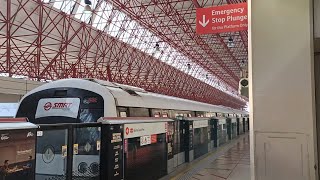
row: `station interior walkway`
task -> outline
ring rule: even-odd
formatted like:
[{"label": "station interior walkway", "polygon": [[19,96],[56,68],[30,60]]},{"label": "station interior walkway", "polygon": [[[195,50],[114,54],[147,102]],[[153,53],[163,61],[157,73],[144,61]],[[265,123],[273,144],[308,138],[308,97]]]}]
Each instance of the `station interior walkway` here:
[{"label": "station interior walkway", "polygon": [[173,173],[161,179],[162,180],[211,180],[250,180],[250,148],[249,135],[245,134],[227,144],[220,147],[215,150],[207,155],[184,166],[180,167]]}]

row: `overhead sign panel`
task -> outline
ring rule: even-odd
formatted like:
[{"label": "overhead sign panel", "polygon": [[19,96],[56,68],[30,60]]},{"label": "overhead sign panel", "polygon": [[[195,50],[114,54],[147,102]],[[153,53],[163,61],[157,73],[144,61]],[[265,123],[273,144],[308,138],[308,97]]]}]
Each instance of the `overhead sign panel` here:
[{"label": "overhead sign panel", "polygon": [[196,11],[196,30],[197,34],[208,34],[228,32],[247,30],[248,26],[247,3],[241,3],[237,4],[227,5],[222,6],[218,6],[207,8],[198,8]]}]

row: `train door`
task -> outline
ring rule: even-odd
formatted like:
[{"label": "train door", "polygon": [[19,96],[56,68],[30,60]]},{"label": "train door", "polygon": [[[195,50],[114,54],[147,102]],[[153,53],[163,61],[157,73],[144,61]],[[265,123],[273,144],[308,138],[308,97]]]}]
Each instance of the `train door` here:
[{"label": "train door", "polygon": [[185,161],[185,132],[186,134],[185,126],[185,122],[184,120],[176,119],[174,123],[174,129],[173,148],[173,166],[176,167],[184,163]]},{"label": "train door", "polygon": [[170,173],[177,167],[177,159],[176,160],[173,158],[177,158],[174,156],[174,147],[175,149],[174,142],[175,142],[174,137],[175,132],[174,125],[175,127],[175,122],[168,122],[167,137],[167,154],[168,158],[167,167],[167,172]]},{"label": "train door", "polygon": [[237,124],[236,128],[237,130],[237,134],[239,137],[240,133],[240,119],[238,118],[236,120]]},{"label": "train door", "polygon": [[96,180],[100,179],[100,127],[93,125],[84,127],[85,123],[80,125],[61,125],[39,126],[41,127],[37,132],[36,162],[36,180],[55,179],[63,180],[76,179],[87,179]]},{"label": "train door", "polygon": [[73,146],[72,157],[72,179],[85,179],[96,180],[100,179],[100,158],[101,136],[101,128],[97,125],[83,126],[79,125],[72,129],[73,134],[72,141]]},{"label": "train door", "polygon": [[247,132],[246,127],[246,123],[245,118],[242,118],[242,122],[243,128],[242,126],[243,130],[244,133]]},{"label": "train door", "polygon": [[210,152],[213,148],[213,143],[212,134],[213,128],[212,130],[213,126],[211,124],[212,121],[211,118],[208,122],[208,129],[207,127],[208,131],[207,129],[208,144],[208,152]]},{"label": "train door", "polygon": [[232,138],[232,123],[230,118],[227,118],[226,122],[227,126],[227,132],[228,140],[231,140]]},{"label": "train door", "polygon": [[249,132],[250,128],[250,124],[249,121],[250,121],[248,116],[247,121],[247,128]]},{"label": "train door", "polygon": [[213,128],[211,134],[212,134],[213,146],[214,147],[216,147],[214,148],[218,147],[219,144],[218,139],[219,139],[218,135],[219,123],[217,119],[215,119],[211,120],[212,125],[211,123],[211,125]]},{"label": "train door", "polygon": [[67,127],[63,126],[53,126],[49,127],[42,127],[38,130],[37,135],[36,159],[36,170],[35,175],[36,173],[35,179],[37,180],[48,179],[52,179],[67,180],[67,160],[68,136],[69,132]]},{"label": "train door", "polygon": [[177,164],[178,166],[186,162],[185,157],[186,149],[185,145],[186,141],[185,143],[186,129],[186,121],[184,120],[180,121],[179,122],[179,137],[180,141],[178,157],[178,164]]},{"label": "train door", "polygon": [[233,139],[237,137],[237,123],[236,119],[232,119],[231,122],[231,126],[232,134],[231,132],[232,138]]}]

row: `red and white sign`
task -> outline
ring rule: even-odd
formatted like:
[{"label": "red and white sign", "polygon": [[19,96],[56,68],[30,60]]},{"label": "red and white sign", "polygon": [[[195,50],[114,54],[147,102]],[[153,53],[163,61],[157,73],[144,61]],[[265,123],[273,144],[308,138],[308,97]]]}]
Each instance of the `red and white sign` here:
[{"label": "red and white sign", "polygon": [[155,134],[159,134],[166,133],[166,122],[157,122],[155,123],[147,123],[129,124],[125,124],[124,127],[124,137],[125,139],[129,138],[145,136]]},{"label": "red and white sign", "polygon": [[157,143],[157,134],[153,134],[152,136],[151,134],[151,144]]},{"label": "red and white sign", "polygon": [[47,99],[43,99],[39,100],[36,113],[35,118],[47,117],[52,116],[59,116],[66,117],[77,118],[80,103],[80,99],[78,98],[45,98]]},{"label": "red and white sign", "polygon": [[234,4],[221,6],[217,6],[208,8],[197,8],[196,13],[196,30],[197,34],[208,34],[228,32],[247,30],[248,26],[247,3],[241,3],[237,4]]}]

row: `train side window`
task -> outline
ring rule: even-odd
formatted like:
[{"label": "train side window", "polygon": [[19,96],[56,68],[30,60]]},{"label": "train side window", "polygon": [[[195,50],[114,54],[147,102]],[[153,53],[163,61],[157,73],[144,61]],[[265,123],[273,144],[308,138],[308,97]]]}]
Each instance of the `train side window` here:
[{"label": "train side window", "polygon": [[149,109],[147,108],[137,108],[129,107],[129,113],[130,117],[149,117]]},{"label": "train side window", "polygon": [[127,112],[119,112],[119,117],[127,117]]},{"label": "train side window", "polygon": [[128,89],[122,89],[131,95],[134,96],[138,96],[140,95],[135,92],[135,91]]},{"label": "train side window", "polygon": [[82,108],[84,109],[80,109],[79,117],[80,123],[88,123],[97,122],[97,120],[101,117],[103,117],[103,109],[94,109]]},{"label": "train side window", "polygon": [[128,112],[128,108],[124,107],[117,107],[117,113],[118,117],[126,117],[130,116],[128,115],[129,113]]},{"label": "train side window", "polygon": [[151,116],[154,117],[161,117],[162,115],[161,111],[163,110],[159,109],[151,109]]}]

